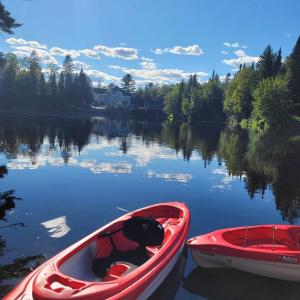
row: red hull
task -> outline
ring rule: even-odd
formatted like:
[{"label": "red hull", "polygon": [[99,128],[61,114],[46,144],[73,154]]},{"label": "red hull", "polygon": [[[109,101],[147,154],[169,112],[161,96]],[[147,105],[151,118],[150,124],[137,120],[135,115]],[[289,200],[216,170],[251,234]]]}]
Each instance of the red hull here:
[{"label": "red hull", "polygon": [[284,262],[292,264],[300,264],[300,226],[278,225],[260,225],[262,226],[257,226],[230,228],[215,231],[207,234],[192,238],[187,243],[189,248],[193,251],[198,251],[206,254],[219,255],[266,262]]},{"label": "red hull", "polygon": [[[188,209],[183,203],[175,202],[170,202],[150,206],[127,214],[105,226],[69,247],[61,252],[28,275],[21,283],[4,298],[4,300],[20,299],[25,300],[33,299],[38,300],[45,300],[58,299],[63,300],[72,299],[76,300],[103,299],[143,299],[145,295],[149,295],[149,286],[155,287],[155,283],[160,284],[157,278],[161,278],[162,274],[168,270],[176,257],[180,254],[186,238],[189,228],[190,214]],[[62,270],[68,269],[69,262],[73,260],[79,262],[75,258],[80,255],[97,240],[100,234],[118,229],[122,223],[133,216],[136,217],[151,217],[155,219],[163,225],[165,233],[163,244],[158,247],[147,247],[147,250],[151,255],[150,259],[128,274],[119,276],[112,274],[102,282],[92,281],[87,281],[65,274]],[[120,232],[117,240],[118,246],[123,247],[129,244]],[[109,252],[108,243],[102,245],[105,251]],[[120,273],[120,268],[114,268]]]}]

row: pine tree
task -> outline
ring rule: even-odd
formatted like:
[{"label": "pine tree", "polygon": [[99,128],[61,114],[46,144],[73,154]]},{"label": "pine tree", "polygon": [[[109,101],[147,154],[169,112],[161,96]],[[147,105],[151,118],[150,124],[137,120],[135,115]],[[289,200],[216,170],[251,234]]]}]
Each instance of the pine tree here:
[{"label": "pine tree", "polygon": [[131,74],[127,74],[123,76],[121,80],[121,87],[125,94],[128,95],[133,95],[135,92],[135,81],[132,76]]},{"label": "pine tree", "polygon": [[257,64],[257,68],[261,79],[269,78],[269,77],[273,76],[274,72],[274,62],[275,56],[270,45],[268,45],[265,49],[259,60]]},{"label": "pine tree", "polygon": [[63,63],[64,84],[64,87],[66,91],[70,89],[74,81],[74,75],[75,67],[72,59],[70,55],[67,55]]},{"label": "pine tree", "polygon": [[57,91],[58,87],[57,89],[56,73],[53,69],[52,71],[51,69],[48,82],[48,88],[50,95],[55,96],[57,95]]},{"label": "pine tree", "polygon": [[300,114],[300,35],[294,47],[292,52],[287,61],[287,69],[288,87],[294,103],[295,104],[295,108],[297,113]]},{"label": "pine tree", "polygon": [[61,97],[64,94],[65,90],[65,78],[64,73],[65,72],[61,71],[58,83],[58,92]]},{"label": "pine tree", "polygon": [[29,72],[30,84],[29,89],[33,95],[34,95],[38,94],[39,82],[39,81],[41,74],[41,68],[39,64],[39,59],[36,51],[32,51],[32,52],[29,58],[28,57],[29,68]]},{"label": "pine tree", "polygon": [[16,20],[11,16],[9,11],[6,10],[4,5],[0,2],[0,32],[2,31],[9,34],[13,34],[14,33],[12,29],[21,26],[21,24],[16,23]]},{"label": "pine tree", "polygon": [[39,88],[40,94],[43,96],[47,95],[48,93],[47,87],[45,79],[43,72],[40,77]]},{"label": "pine tree", "polygon": [[275,56],[273,67],[273,75],[275,75],[275,76],[281,73],[282,71],[282,60],[281,47],[278,52]]},{"label": "pine tree", "polygon": [[75,86],[77,103],[76,104],[80,106],[88,106],[94,101],[94,97],[92,89],[90,80],[86,74],[84,73],[82,67],[81,70],[78,76],[75,81]]}]

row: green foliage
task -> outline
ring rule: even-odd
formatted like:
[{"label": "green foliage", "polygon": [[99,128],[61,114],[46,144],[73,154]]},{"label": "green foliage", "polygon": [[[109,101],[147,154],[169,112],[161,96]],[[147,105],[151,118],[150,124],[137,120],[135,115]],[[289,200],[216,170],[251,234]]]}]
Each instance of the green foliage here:
[{"label": "green foliage", "polygon": [[82,70],[78,76],[75,72],[74,65],[70,56],[66,57],[64,62],[63,71],[61,72],[58,84],[56,78],[57,65],[49,65],[50,73],[49,78],[45,78],[45,74],[42,71],[37,53],[33,51],[28,59],[18,59],[17,56],[11,53],[4,55],[0,53],[0,108],[37,109],[66,109],[66,107],[83,106],[88,106],[94,101],[94,95],[91,86],[90,80]]},{"label": "green foliage", "polygon": [[282,62],[281,47],[277,53],[274,53],[270,45],[268,45],[265,49],[259,60],[257,64],[257,68],[260,78],[263,79],[275,76],[281,73],[282,69]]},{"label": "green foliage", "polygon": [[300,115],[300,35],[296,43],[290,56],[288,57],[287,62],[287,73],[288,85],[294,105],[293,104],[294,112],[295,113],[299,115]]},{"label": "green foliage", "polygon": [[184,89],[184,83],[182,82],[179,84],[174,85],[172,89],[167,93],[164,99],[164,109],[167,114],[173,118],[178,120],[181,116],[182,112],[182,100]]},{"label": "green foliage", "polygon": [[224,112],[228,115],[226,116],[236,119],[239,123],[242,119],[246,119],[250,117],[252,109],[252,103],[253,99],[252,92],[256,86],[258,81],[258,74],[253,68],[245,67],[240,70],[232,81],[228,85],[228,87],[225,93],[224,108]]},{"label": "green foliage", "polygon": [[289,111],[291,103],[287,87],[286,79],[285,81],[282,77],[272,78],[264,79],[258,86],[254,92],[254,106],[252,115],[255,120],[262,122],[260,123],[272,126],[286,124],[289,119]]}]

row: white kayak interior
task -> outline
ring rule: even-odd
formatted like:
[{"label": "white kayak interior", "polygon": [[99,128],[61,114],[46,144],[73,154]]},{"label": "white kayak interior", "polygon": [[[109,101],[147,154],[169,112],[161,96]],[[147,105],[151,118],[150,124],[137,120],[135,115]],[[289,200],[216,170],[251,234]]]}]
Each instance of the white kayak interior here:
[{"label": "white kayak interior", "polygon": [[99,279],[96,275],[93,270],[93,262],[95,259],[97,251],[97,245],[95,241],[94,241],[79,251],[69,259],[64,262],[60,267],[60,271],[65,274],[74,278],[85,281],[99,281]]}]

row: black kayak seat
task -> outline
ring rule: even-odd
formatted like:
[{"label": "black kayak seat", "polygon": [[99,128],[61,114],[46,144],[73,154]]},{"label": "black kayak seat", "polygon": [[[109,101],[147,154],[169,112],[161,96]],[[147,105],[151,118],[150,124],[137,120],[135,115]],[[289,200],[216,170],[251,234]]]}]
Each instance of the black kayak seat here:
[{"label": "black kayak seat", "polygon": [[[150,256],[146,249],[147,246],[161,246],[164,238],[164,229],[158,221],[148,217],[132,217],[124,222],[123,227],[120,229],[112,232],[108,232],[100,235],[99,238],[109,237],[113,248],[109,256],[95,259],[93,263],[93,268],[94,272],[100,279],[104,277],[112,266],[118,262],[128,263],[130,267],[128,271],[124,275],[132,271],[147,261],[150,257]],[[136,249],[123,251],[119,250],[117,244],[113,241],[112,236],[119,231],[123,231],[124,236],[130,240],[138,243],[140,245]]]}]

